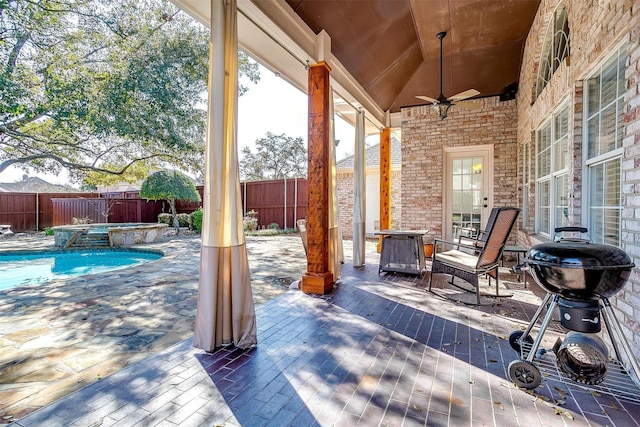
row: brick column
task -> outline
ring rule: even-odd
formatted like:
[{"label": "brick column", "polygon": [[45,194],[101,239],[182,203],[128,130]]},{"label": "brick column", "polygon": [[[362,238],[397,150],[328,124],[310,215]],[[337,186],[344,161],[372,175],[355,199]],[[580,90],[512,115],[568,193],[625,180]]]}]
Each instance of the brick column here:
[{"label": "brick column", "polygon": [[329,148],[330,138],[330,68],[324,61],[310,67],[308,77],[309,120],[308,129],[308,199],[307,222],[307,270],[302,278],[301,287],[303,292],[318,294],[324,294],[332,290],[334,279],[329,269],[329,242],[330,152]]},{"label": "brick column", "polygon": [[[380,134],[380,153],[379,157],[380,167],[380,230],[389,229],[391,228],[391,147],[390,128],[384,128]],[[380,252],[383,235],[380,238],[377,249],[378,253]]]}]

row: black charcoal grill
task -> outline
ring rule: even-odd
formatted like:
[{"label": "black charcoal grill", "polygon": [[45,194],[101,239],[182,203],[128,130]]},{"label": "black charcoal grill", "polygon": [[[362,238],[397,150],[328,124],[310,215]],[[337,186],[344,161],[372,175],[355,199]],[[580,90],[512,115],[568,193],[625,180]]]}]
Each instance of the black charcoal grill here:
[{"label": "black charcoal grill", "polygon": [[[509,375],[514,383],[523,388],[534,389],[541,383],[542,375],[534,363],[543,335],[551,320],[554,309],[559,308],[561,325],[570,331],[563,343],[560,339],[554,347],[557,365],[570,379],[589,385],[601,383],[605,378],[608,355],[607,349],[598,336],[603,319],[618,361],[622,359],[621,347],[635,374],[634,382],[639,376],[639,369],[608,300],[623,289],[634,265],[627,254],[615,246],[590,243],[586,240],[569,239],[535,246],[529,250],[523,268],[529,271],[534,279],[547,293],[526,331],[514,331],[508,339],[513,349],[519,352],[521,359],[513,361],[509,366]],[[534,341],[530,335],[536,323],[546,310],[538,335]]]}]

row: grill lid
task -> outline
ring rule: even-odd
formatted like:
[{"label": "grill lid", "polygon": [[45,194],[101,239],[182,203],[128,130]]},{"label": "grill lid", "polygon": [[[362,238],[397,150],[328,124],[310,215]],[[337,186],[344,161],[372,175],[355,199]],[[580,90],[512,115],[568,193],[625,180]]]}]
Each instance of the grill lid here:
[{"label": "grill lid", "polygon": [[574,268],[594,270],[604,270],[627,269],[633,268],[634,265],[629,257],[624,251],[617,247],[610,245],[596,244],[581,242],[561,242],[536,245],[529,250],[527,257],[527,263],[550,267]]},{"label": "grill lid", "polygon": [[593,244],[586,242],[559,242],[537,245],[531,248],[528,252],[526,262],[536,282],[549,292],[556,293],[568,298],[586,300],[598,297],[609,297],[614,295],[623,288],[634,265],[627,254],[616,246],[597,244]]}]

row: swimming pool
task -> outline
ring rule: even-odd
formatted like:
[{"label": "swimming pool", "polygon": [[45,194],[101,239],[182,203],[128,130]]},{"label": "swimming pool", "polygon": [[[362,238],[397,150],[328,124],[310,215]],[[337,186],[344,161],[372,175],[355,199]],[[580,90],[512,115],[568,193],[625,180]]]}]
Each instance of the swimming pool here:
[{"label": "swimming pool", "polygon": [[162,257],[163,253],[159,251],[145,250],[105,248],[99,249],[61,250],[51,251],[15,251],[0,253],[0,291],[17,287],[32,285],[47,282],[53,280],[89,274],[97,274],[133,266],[156,260]]}]

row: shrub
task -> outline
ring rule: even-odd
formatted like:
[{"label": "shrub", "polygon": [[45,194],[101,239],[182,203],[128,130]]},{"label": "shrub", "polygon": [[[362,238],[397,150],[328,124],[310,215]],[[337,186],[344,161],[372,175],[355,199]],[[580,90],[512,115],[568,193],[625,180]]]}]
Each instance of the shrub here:
[{"label": "shrub", "polygon": [[258,226],[258,214],[256,211],[252,210],[252,211],[247,212],[245,217],[243,217],[243,227],[244,231],[253,231],[257,230]]},{"label": "shrub", "polygon": [[284,234],[296,234],[298,233],[297,229],[293,228],[285,229],[270,229],[265,229],[246,232],[247,236],[274,236]]},{"label": "shrub", "polygon": [[199,208],[199,209],[191,213],[191,219],[193,226],[193,227],[196,231],[200,232],[202,231],[202,227],[203,213],[202,208]]},{"label": "shrub", "polygon": [[48,236],[50,236],[54,235],[54,229],[49,227],[44,229],[44,234]]},{"label": "shrub", "polygon": [[173,217],[171,214],[167,213],[162,213],[158,215],[158,222],[161,223],[167,224],[171,226],[173,223]]},{"label": "shrub", "polygon": [[279,224],[277,223],[271,223],[268,225],[268,229],[277,230],[279,229]]},{"label": "shrub", "polygon": [[182,213],[178,213],[177,216],[180,228],[181,227],[187,227],[191,228],[191,218],[190,214]]}]

